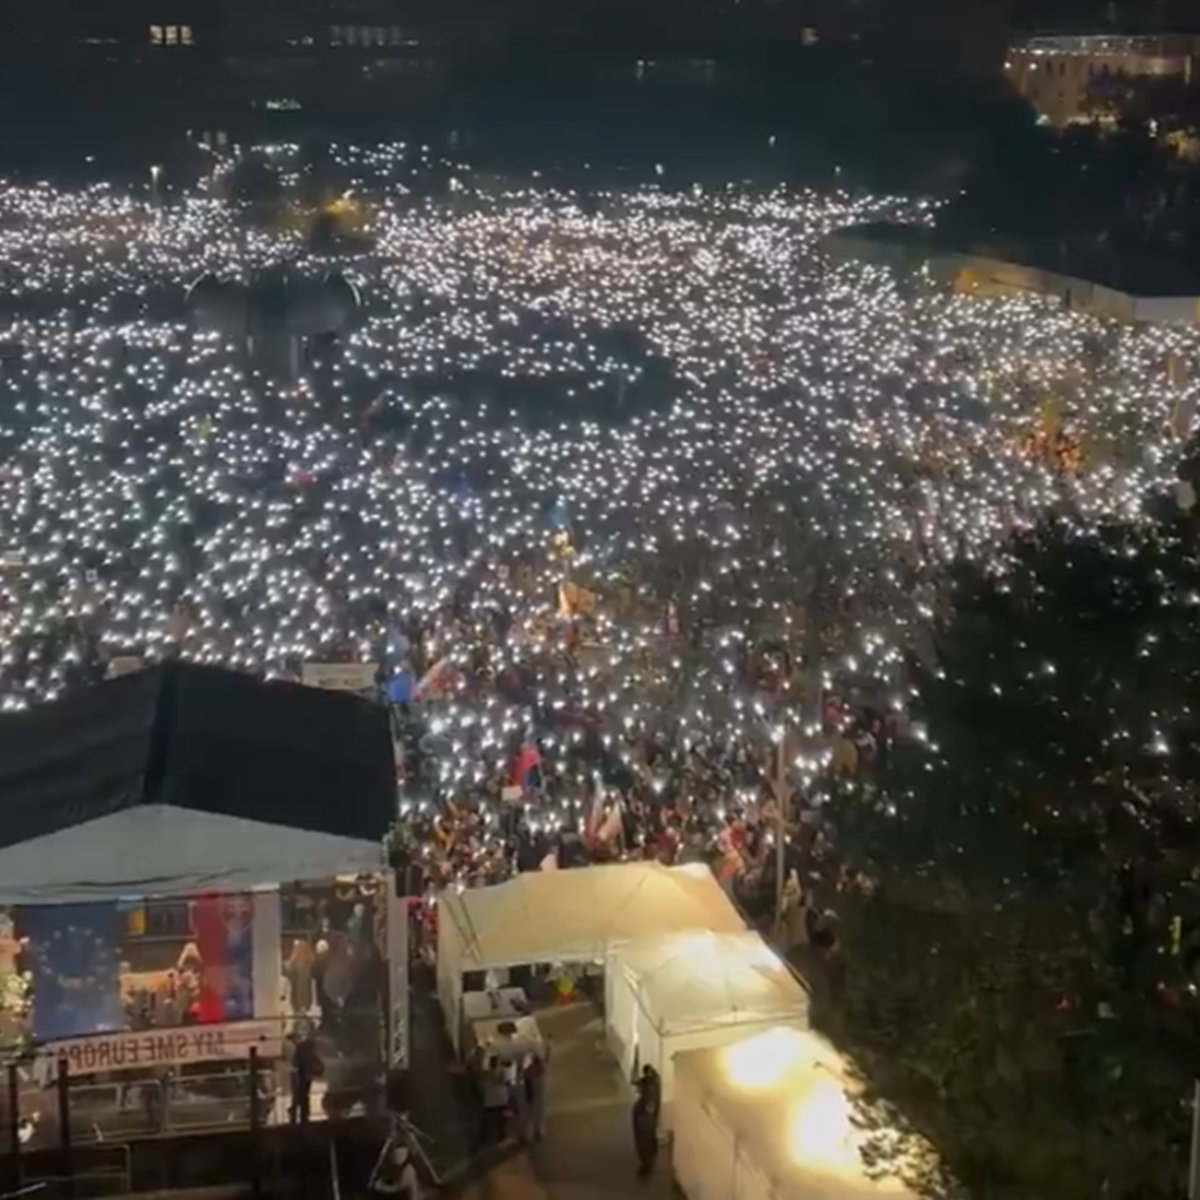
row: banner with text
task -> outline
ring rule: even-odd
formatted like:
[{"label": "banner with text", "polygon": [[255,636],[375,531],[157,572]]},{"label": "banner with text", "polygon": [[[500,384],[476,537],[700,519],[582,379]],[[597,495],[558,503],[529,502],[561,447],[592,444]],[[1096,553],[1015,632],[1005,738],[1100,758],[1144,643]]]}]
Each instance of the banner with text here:
[{"label": "banner with text", "polygon": [[58,1061],[65,1060],[72,1075],[149,1068],[174,1068],[192,1063],[247,1060],[251,1047],[257,1047],[263,1057],[279,1057],[283,1052],[282,1031],[277,1021],[246,1021],[220,1025],[102,1035],[52,1043],[41,1048],[37,1058],[47,1079],[52,1078]]},{"label": "banner with text", "polygon": [[370,663],[304,663],[301,669],[301,679],[304,684],[325,689],[357,693],[369,691],[374,687],[377,673],[377,665]]},{"label": "banner with text", "polygon": [[109,678],[117,678],[144,670],[148,665],[146,661],[139,656],[116,656],[109,661],[107,672]]}]

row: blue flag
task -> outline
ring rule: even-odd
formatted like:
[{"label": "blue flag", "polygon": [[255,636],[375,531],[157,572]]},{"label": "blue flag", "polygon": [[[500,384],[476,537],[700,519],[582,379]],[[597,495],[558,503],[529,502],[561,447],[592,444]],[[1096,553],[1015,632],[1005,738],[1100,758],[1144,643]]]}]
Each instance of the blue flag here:
[{"label": "blue flag", "polygon": [[387,689],[389,702],[393,704],[407,704],[413,699],[416,683],[412,672],[406,670],[400,672],[389,681]]},{"label": "blue flag", "polygon": [[28,941],[28,958],[31,968],[32,1033],[35,1040],[42,1043],[123,1029],[124,1023],[120,989],[120,954],[118,944],[121,931],[121,917],[116,903],[21,907],[18,912],[18,929]]}]

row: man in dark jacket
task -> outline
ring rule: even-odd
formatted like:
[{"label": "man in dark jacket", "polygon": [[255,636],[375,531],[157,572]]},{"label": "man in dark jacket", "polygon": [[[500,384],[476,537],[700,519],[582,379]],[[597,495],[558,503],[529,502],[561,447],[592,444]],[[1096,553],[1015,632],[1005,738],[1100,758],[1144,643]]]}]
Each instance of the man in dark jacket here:
[{"label": "man in dark jacket", "polygon": [[311,1094],[313,1082],[323,1071],[324,1067],[311,1028],[293,1036],[295,1040],[291,1068],[291,1094],[289,1110],[289,1123],[305,1126],[309,1123],[311,1112]]},{"label": "man in dark jacket", "polygon": [[639,1089],[639,1093],[634,1103],[632,1113],[632,1125],[635,1150],[638,1160],[638,1177],[647,1179],[653,1172],[658,1150],[658,1109],[653,1096],[649,1089]]}]

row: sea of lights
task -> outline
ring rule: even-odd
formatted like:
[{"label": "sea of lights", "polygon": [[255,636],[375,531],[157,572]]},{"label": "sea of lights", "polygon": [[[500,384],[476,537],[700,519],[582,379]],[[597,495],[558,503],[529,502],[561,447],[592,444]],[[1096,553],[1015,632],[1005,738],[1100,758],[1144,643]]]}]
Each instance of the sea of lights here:
[{"label": "sea of lights", "polygon": [[[923,212],[901,199],[743,189],[634,190],[585,198],[541,188],[476,188],[468,174],[445,200],[413,197],[413,156],[402,148],[344,149],[372,249],[310,251],[299,229],[253,222],[211,182],[160,205],[113,187],[0,186],[0,673],[0,707],[11,710],[58,695],[111,655],[182,656],[278,675],[344,652],[400,671],[412,636],[452,681],[426,707],[439,792],[498,791],[513,747],[539,712],[573,717],[539,729],[541,789],[556,798],[548,821],[578,820],[586,776],[568,752],[593,735],[616,753],[640,737],[763,742],[794,717],[744,685],[746,654],[765,644],[803,645],[807,624],[819,621],[822,677],[889,688],[904,649],[920,647],[937,609],[942,566],[956,555],[987,556],[1005,532],[1053,508],[1086,521],[1105,512],[1136,517],[1147,493],[1168,478],[1195,416],[1200,338],[1184,329],[1121,326],[1065,311],[1047,299],[962,297],[864,265],[835,265],[820,251],[820,236],[846,224]],[[306,275],[341,270],[362,294],[365,319],[341,344],[317,348],[298,378],[189,325],[182,296],[202,272],[233,278],[281,264]],[[520,671],[529,695],[493,682]]]}]

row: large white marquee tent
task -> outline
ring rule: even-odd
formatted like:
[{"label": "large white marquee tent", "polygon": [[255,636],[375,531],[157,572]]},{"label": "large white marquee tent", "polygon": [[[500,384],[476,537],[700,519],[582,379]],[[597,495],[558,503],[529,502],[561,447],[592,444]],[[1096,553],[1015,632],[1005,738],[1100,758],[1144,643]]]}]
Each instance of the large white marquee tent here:
[{"label": "large white marquee tent", "polygon": [[[879,1178],[865,1167],[862,1155],[864,1136],[853,1118],[854,1085],[841,1058],[829,1043],[812,1033],[779,1026],[730,1045],[680,1054],[675,1061],[676,1081],[671,1155],[675,1178],[689,1200],[915,1200],[915,1193],[894,1174]],[[919,1155],[933,1156],[929,1147],[918,1139],[898,1132],[894,1139],[911,1165]]]},{"label": "large white marquee tent", "polygon": [[458,1045],[463,973],[539,963],[604,963],[611,948],[638,938],[703,929],[728,934],[744,931],[744,922],[705,865],[666,867],[656,863],[640,862],[592,866],[585,869],[527,872],[492,888],[444,891],[439,897],[437,974],[439,996],[451,1035]]},{"label": "large white marquee tent", "polygon": [[809,993],[758,934],[745,929],[738,933],[687,932],[629,942],[611,949],[606,962],[605,993],[606,1030],[610,1047],[628,1077],[647,1065],[653,1066],[662,1078],[663,1128],[670,1129],[675,1079],[673,1060],[679,1052],[735,1042],[758,1030],[781,1025],[806,1029],[809,1024]]}]

